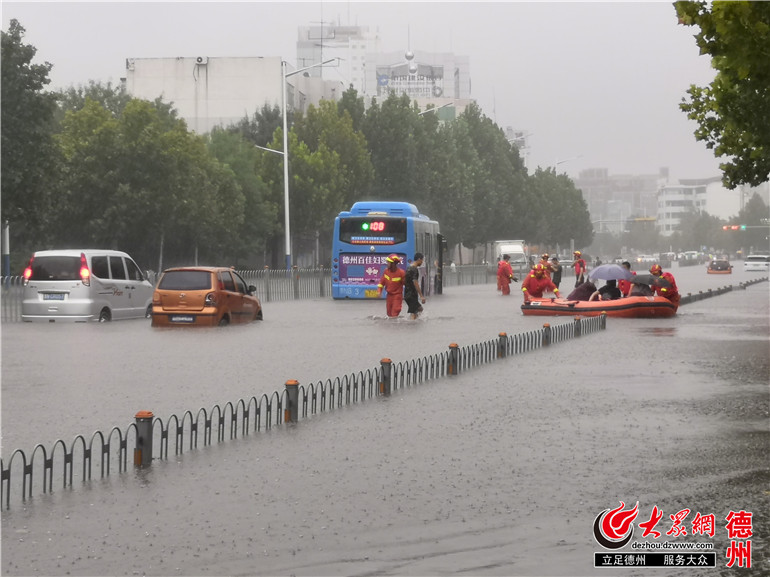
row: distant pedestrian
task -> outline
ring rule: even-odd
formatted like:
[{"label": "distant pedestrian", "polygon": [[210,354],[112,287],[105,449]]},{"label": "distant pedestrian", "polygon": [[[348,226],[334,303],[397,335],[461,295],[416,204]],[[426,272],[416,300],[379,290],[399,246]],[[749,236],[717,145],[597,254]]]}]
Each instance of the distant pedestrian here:
[{"label": "distant pedestrian", "polygon": [[386,313],[389,318],[395,318],[399,316],[402,308],[405,271],[399,268],[398,264],[401,260],[399,256],[394,253],[385,258],[388,265],[381,278],[378,285],[378,297],[382,294],[383,288],[386,292]]},{"label": "distant pedestrian", "polygon": [[519,280],[514,276],[510,261],[510,255],[504,254],[502,259],[498,268],[498,285],[503,295],[510,295],[510,284],[512,280],[516,282]]},{"label": "distant pedestrian", "polygon": [[585,282],[586,263],[582,256],[581,251],[574,251],[573,255],[574,257],[574,266],[576,279],[575,283],[575,287],[577,287]]},{"label": "distant pedestrian", "polygon": [[414,258],[411,264],[407,269],[404,280],[404,300],[408,306],[408,313],[411,319],[415,320],[423,309],[420,303],[424,304],[426,300],[420,287],[419,278],[420,277],[419,268],[423,263],[424,255],[418,252],[414,254]]},{"label": "distant pedestrian", "polygon": [[557,288],[559,288],[562,277],[562,265],[560,264],[557,256],[551,257],[552,281]]}]

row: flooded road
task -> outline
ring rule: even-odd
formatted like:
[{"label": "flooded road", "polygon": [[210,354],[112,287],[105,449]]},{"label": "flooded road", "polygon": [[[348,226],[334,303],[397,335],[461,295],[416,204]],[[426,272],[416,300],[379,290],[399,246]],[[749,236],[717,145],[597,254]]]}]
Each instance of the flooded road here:
[{"label": "flooded road", "polygon": [[[726,574],[724,516],[731,510],[754,511],[754,566],[735,575],[768,574],[768,482],[770,307],[768,283],[761,284],[681,307],[673,319],[608,319],[607,330],[406,390],[390,397],[315,416],[297,424],[192,452],[152,467],[41,497],[2,513],[2,573],[8,575],[579,575],[609,574],[593,566],[593,520],[602,510],[636,502],[645,516],[654,505],[668,515],[685,508],[716,515],[718,530],[713,540],[720,568],[706,574]],[[303,301],[266,306],[264,323],[206,331],[156,331],[140,320],[98,325],[3,325],[3,452],[128,424],[137,410],[151,410],[159,417],[279,390],[290,377],[303,384],[377,366],[383,356],[399,361],[445,351],[450,341],[464,345],[494,339],[501,330],[514,335],[563,320],[520,316],[518,295],[505,299],[487,285],[459,288],[428,301],[424,319],[387,321],[382,302]],[[715,278],[698,267],[673,271],[684,294],[748,280],[741,273]],[[690,570],[622,569],[622,575],[697,574]]]}]

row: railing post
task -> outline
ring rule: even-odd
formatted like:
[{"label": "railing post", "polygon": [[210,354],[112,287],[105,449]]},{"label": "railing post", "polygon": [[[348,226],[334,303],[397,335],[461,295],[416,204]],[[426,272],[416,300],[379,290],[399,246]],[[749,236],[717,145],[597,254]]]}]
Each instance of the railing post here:
[{"label": "railing post", "polygon": [[497,358],[505,358],[506,354],[506,347],[507,333],[501,331],[498,336],[497,353]]},{"label": "railing post", "polygon": [[269,283],[270,270],[268,266],[264,266],[264,292],[266,301],[270,301],[270,281]]},{"label": "railing post", "polygon": [[604,330],[606,329],[607,318],[607,314],[605,313],[604,312],[601,316],[601,329]]},{"label": "railing post", "polygon": [[551,327],[549,323],[545,323],[543,326],[543,346],[549,346],[551,343]]},{"label": "railing post", "polygon": [[451,343],[449,346],[449,361],[448,374],[453,375],[459,374],[459,346],[455,343]]},{"label": "railing post", "polygon": [[576,337],[580,337],[582,333],[581,318],[582,317],[577,316],[575,317],[574,318],[574,336]]},{"label": "railing post", "polygon": [[392,361],[388,358],[381,358],[381,367],[379,389],[380,395],[386,396],[390,396],[391,392],[392,366]]},{"label": "railing post", "polygon": [[299,287],[299,271],[298,266],[294,265],[291,272],[292,274],[293,291],[295,300],[299,300],[300,296]]},{"label": "railing post", "polygon": [[134,465],[138,467],[151,465],[153,444],[153,430],[152,423],[154,415],[151,411],[138,411],[135,416],[135,420],[137,431],[137,435],[136,446],[134,450]]},{"label": "railing post", "polygon": [[322,266],[318,269],[319,273],[319,294],[322,299],[326,296],[324,290],[325,286],[324,279],[325,281],[324,271],[324,267]]},{"label": "railing post", "polygon": [[296,423],[298,420],[298,380],[287,380],[285,384],[285,389],[287,393],[287,406],[284,410],[284,422]]}]

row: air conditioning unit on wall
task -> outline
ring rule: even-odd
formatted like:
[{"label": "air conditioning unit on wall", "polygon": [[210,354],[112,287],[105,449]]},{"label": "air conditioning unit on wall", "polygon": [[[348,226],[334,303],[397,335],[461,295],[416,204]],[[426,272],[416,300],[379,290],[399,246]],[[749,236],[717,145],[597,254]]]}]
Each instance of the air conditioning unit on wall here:
[{"label": "air conditioning unit on wall", "polygon": [[196,58],[196,64],[199,65],[207,65],[208,63],[208,57],[204,57],[200,56]]}]

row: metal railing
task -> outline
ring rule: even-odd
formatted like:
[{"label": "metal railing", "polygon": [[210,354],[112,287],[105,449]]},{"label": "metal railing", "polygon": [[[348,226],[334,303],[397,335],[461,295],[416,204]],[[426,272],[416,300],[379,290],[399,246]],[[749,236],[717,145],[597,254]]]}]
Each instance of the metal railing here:
[{"label": "metal railing", "polygon": [[378,367],[332,379],[301,385],[295,381],[287,381],[284,390],[214,406],[211,410],[186,411],[181,417],[173,415],[164,421],[150,412],[140,411],[124,430],[114,426],[108,433],[97,431],[88,438],[79,434],[69,445],[59,438],[50,449],[39,443],[28,453],[21,449],[14,450],[6,462],[1,459],[0,507],[10,508],[12,494],[23,502],[37,494],[53,493],[55,487],[72,488],[77,480],[85,484],[97,478],[105,478],[116,468],[119,474],[128,471],[130,451],[133,466],[149,465],[153,459],[166,460],[192,450],[270,429],[274,426],[381,396],[388,396],[393,391],[464,372],[478,366],[605,329],[607,316],[576,318],[571,322],[556,326],[544,325],[542,329],[511,336],[501,332],[496,339],[462,347],[452,342],[448,351],[412,360],[395,363],[384,358]]}]

